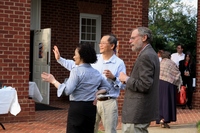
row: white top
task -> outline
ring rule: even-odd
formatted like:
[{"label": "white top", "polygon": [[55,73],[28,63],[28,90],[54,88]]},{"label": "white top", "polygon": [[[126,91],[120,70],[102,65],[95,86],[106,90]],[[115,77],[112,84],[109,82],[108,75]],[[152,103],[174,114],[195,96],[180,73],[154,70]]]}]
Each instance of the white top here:
[{"label": "white top", "polygon": [[15,89],[16,88],[9,87],[5,87],[7,88],[0,89],[0,114],[7,114],[9,111],[12,115],[16,116],[21,110],[21,108],[18,102],[18,98],[17,93]]},{"label": "white top", "polygon": [[175,62],[178,67],[179,67],[179,61],[184,60],[185,56],[185,54],[183,53],[181,54],[177,53],[173,53],[171,56],[171,60]]},{"label": "white top", "polygon": [[159,57],[159,61],[161,62],[162,58],[163,57]]}]

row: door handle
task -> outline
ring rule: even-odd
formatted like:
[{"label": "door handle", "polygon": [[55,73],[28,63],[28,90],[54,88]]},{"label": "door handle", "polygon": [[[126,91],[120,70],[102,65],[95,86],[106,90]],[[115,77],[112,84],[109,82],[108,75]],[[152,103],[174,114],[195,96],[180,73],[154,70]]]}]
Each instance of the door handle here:
[{"label": "door handle", "polygon": [[49,62],[49,52],[47,52],[47,65],[51,64]]}]

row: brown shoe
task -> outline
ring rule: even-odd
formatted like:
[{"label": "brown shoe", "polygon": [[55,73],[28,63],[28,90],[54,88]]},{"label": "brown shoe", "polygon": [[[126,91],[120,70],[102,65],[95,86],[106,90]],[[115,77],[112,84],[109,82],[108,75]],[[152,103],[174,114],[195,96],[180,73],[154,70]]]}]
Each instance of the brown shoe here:
[{"label": "brown shoe", "polygon": [[164,123],[165,128],[170,128],[170,126],[166,123]]}]

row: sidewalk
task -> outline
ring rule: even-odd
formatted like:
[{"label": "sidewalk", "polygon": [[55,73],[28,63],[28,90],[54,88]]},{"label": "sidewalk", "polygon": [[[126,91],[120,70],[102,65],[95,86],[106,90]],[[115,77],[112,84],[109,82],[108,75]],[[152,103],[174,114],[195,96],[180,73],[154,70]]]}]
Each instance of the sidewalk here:
[{"label": "sidewalk", "polygon": [[[40,111],[36,111],[35,121],[27,122],[25,122],[3,123],[6,129],[7,130],[4,130],[0,128],[0,133],[66,133],[66,128],[67,118],[68,108],[69,104],[64,101],[63,102],[59,102],[52,103],[51,106],[63,108],[63,110],[54,110]],[[177,107],[177,120],[176,122],[172,122],[169,124],[171,128],[169,129],[164,128],[160,128],[158,124],[155,124],[155,122],[152,122],[149,128],[148,127],[149,133],[197,133],[196,123],[200,120],[200,109],[191,109],[193,110],[186,109],[184,110],[179,107]],[[121,133],[121,117],[120,115],[118,121],[119,119],[117,130],[118,128],[118,133]],[[99,130],[103,131],[103,126],[101,125]],[[20,114],[16,117],[21,117]],[[0,121],[2,120],[1,118]]]},{"label": "sidewalk", "polygon": [[[172,128],[161,128],[158,126],[150,126],[148,129],[149,133],[198,133],[197,130],[196,123],[191,123],[193,124],[185,124],[177,125],[173,125],[169,126]],[[121,130],[118,130],[117,133],[121,133]]]}]

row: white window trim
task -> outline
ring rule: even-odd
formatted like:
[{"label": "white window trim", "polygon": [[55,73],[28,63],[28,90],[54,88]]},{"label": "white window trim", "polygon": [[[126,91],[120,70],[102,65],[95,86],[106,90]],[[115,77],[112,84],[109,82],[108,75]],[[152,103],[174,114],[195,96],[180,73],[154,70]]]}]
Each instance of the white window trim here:
[{"label": "white window trim", "polygon": [[99,52],[99,48],[98,44],[99,46],[98,42],[99,44],[101,37],[101,15],[89,14],[84,13],[80,13],[80,17],[79,28],[80,33],[79,31],[79,42],[81,42],[81,19],[83,18],[96,19],[96,24],[97,22],[96,29],[96,34],[95,49],[98,54]]}]

